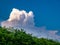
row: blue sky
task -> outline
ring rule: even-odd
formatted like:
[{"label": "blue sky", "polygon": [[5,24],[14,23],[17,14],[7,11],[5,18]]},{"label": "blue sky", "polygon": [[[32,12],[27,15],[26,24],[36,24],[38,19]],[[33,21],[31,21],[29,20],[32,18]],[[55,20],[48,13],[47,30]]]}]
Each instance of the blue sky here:
[{"label": "blue sky", "polygon": [[34,14],[35,18],[34,16],[35,21],[35,25],[39,27],[42,26],[46,26],[48,28],[46,29],[53,30],[60,30],[60,0],[0,0],[0,21],[7,20],[12,9],[12,8],[16,8],[22,10],[22,9],[27,11],[28,13],[30,10],[34,12]]}]

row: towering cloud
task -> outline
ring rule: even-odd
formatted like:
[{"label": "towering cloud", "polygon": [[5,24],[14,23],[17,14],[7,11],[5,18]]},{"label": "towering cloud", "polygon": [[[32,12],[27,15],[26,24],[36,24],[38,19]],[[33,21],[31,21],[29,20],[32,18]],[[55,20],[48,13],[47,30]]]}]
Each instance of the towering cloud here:
[{"label": "towering cloud", "polygon": [[[18,9],[13,8],[13,9],[8,20],[3,22],[2,21],[2,26],[11,27],[11,26],[14,27],[20,27],[18,28],[22,27],[26,27],[25,26],[29,27],[30,26],[33,26],[34,24],[33,19],[34,15],[33,17],[33,12],[31,10],[28,14],[27,12],[23,10],[19,11]],[[26,25],[30,25],[28,26]]]},{"label": "towering cloud", "polygon": [[51,38],[52,39],[53,38],[59,40],[60,40],[60,35],[59,37],[56,33],[59,31],[49,31],[45,29],[47,28],[43,27],[39,27],[39,28],[35,26],[34,21],[34,16],[32,11],[31,10],[28,14],[25,10],[20,10],[13,8],[11,13],[10,14],[9,19],[5,21],[4,20],[1,24],[2,27],[6,26],[4,27],[11,27],[18,28],[22,28],[28,33],[32,33],[33,36],[42,37],[47,38]]}]

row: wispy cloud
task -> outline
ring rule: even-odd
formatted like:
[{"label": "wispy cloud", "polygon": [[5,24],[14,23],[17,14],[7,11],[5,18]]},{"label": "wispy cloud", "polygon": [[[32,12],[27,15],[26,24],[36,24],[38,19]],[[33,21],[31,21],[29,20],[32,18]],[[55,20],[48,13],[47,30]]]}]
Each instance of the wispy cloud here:
[{"label": "wispy cloud", "polygon": [[27,33],[32,33],[33,36],[41,37],[54,39],[60,40],[60,36],[59,36],[55,33],[59,33],[58,32],[57,30],[53,31],[53,30],[48,31],[46,28],[47,27],[42,26],[44,27],[36,27],[34,21],[34,15],[32,11],[28,11],[30,12],[28,14],[25,10],[21,10],[14,8],[13,8],[11,13],[10,14],[9,19],[8,19],[5,21],[1,22],[1,26],[4,27],[4,26],[9,27],[19,28],[23,28]]}]

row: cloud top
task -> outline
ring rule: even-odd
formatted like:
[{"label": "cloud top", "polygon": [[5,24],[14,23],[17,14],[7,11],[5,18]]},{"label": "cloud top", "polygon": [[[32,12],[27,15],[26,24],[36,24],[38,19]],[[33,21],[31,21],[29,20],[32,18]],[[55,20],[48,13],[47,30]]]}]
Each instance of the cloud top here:
[{"label": "cloud top", "polygon": [[[15,25],[16,27],[20,27],[23,26],[24,27],[24,26],[28,26],[29,27],[29,26],[34,26],[34,19],[33,19],[34,16],[33,16],[33,12],[31,11],[28,14],[26,11],[23,10],[19,10],[14,8],[12,9],[12,12],[10,13],[9,19],[7,21],[2,22],[2,26],[6,26],[7,27],[8,26],[8,27],[11,27],[11,26],[14,27]],[[29,25],[29,26],[28,25]]]}]

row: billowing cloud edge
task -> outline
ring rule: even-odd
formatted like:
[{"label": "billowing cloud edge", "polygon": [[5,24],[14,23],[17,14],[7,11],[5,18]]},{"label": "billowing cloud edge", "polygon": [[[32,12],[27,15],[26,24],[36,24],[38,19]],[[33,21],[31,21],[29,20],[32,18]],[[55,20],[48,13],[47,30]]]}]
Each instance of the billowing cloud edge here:
[{"label": "billowing cloud edge", "polygon": [[9,19],[8,19],[5,21],[1,22],[1,26],[4,27],[4,26],[8,28],[11,27],[17,28],[21,28],[26,29],[24,30],[28,33],[32,33],[33,36],[41,37],[53,39],[60,40],[60,36],[55,33],[59,33],[58,32],[56,29],[55,31],[51,30],[48,31],[46,28],[47,27],[42,26],[44,27],[36,27],[34,21],[34,15],[32,11],[29,11],[28,13],[24,10],[18,10],[20,9],[13,8],[10,14]]}]

